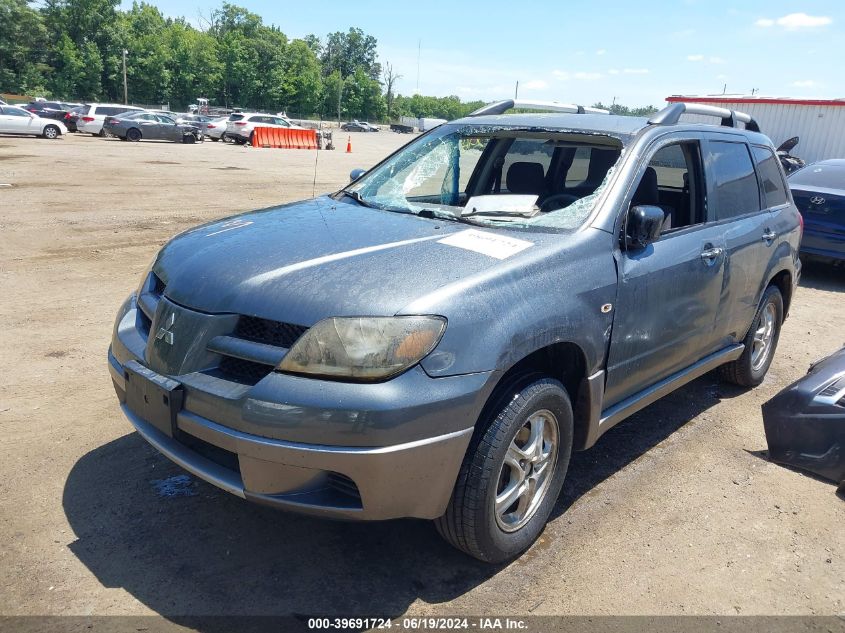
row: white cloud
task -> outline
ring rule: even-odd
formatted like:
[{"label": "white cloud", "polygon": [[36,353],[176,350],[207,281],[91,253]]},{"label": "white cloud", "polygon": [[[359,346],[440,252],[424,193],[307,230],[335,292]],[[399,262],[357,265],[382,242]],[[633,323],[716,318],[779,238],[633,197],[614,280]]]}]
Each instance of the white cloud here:
[{"label": "white cloud", "polygon": [[567,71],[557,70],[552,71],[553,76],[562,81],[567,81],[571,79],[588,81],[589,80],[594,80],[602,78],[603,74],[595,72],[586,72],[582,71],[571,73]]},{"label": "white cloud", "polygon": [[701,62],[706,61],[712,64],[722,64],[726,62],[723,58],[716,56],[711,56],[707,57],[701,54],[693,54],[686,57],[687,60],[693,62]]},{"label": "white cloud", "polygon": [[788,30],[795,30],[805,28],[813,28],[825,26],[832,23],[832,19],[827,16],[812,16],[802,12],[789,14],[776,19],[766,18],[758,19],[755,23],[756,26],[763,27],[771,27],[775,25],[781,26]]},{"label": "white cloud", "polygon": [[621,72],[619,70],[614,68],[615,69],[612,69],[608,70],[608,74],[613,75],[617,75]]},{"label": "white cloud", "polygon": [[533,80],[523,83],[522,87],[527,90],[543,90],[548,88],[548,83],[543,80]]},{"label": "white cloud", "polygon": [[600,56],[606,54],[606,49],[599,49],[596,51],[596,55]]},{"label": "white cloud", "polygon": [[794,87],[801,87],[805,88],[812,87],[816,85],[813,80],[800,80],[798,81],[794,81],[791,85]]},{"label": "white cloud", "polygon": [[621,71],[625,74],[634,75],[642,75],[650,73],[649,69],[643,68],[626,68]]}]

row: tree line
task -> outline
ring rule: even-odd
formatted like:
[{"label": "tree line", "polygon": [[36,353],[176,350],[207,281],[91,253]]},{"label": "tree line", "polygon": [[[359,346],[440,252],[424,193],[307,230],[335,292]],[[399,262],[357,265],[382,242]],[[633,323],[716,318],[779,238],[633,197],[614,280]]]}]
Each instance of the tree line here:
[{"label": "tree line", "polygon": [[[293,117],[352,118],[381,121],[405,116],[456,119],[481,106],[483,102],[463,102],[456,96],[396,95],[396,83],[401,77],[387,60],[383,65],[377,59],[377,39],[358,28],[330,33],[322,38],[313,34],[290,40],[278,26],[265,24],[260,16],[229,2],[197,18],[195,26],[184,18],[166,18],[154,4],[135,1],[129,10],[120,10],[120,0],[40,0],[36,6],[27,0],[0,0],[0,92],[72,101],[123,101],[123,57],[125,52],[129,103],[148,105],[166,105],[183,111],[199,97],[209,98],[211,105],[273,111],[285,110]],[[638,114],[651,108],[630,109],[616,104],[610,108],[618,114]]]},{"label": "tree line", "polygon": [[382,120],[405,115],[452,119],[465,114],[479,105],[462,103],[458,97],[405,96],[394,94],[398,76],[388,62],[383,69],[377,58],[377,39],[358,28],[290,40],[278,26],[265,24],[260,16],[230,2],[198,18],[199,28],[183,18],[166,18],[154,4],[136,1],[129,10],[119,10],[120,0],[42,0],[36,8],[26,0],[0,0],[0,92],[44,97],[72,101],[123,101],[123,57],[126,50],[126,68],[129,102],[139,104],[169,104],[172,109],[184,109],[199,97],[208,98],[212,105],[272,111],[285,110],[293,116]]}]

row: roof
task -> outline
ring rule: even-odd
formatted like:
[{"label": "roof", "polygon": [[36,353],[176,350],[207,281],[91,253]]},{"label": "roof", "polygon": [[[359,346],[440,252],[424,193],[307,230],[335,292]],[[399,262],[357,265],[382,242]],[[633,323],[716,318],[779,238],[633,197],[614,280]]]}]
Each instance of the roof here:
[{"label": "roof", "polygon": [[769,96],[730,94],[721,94],[719,95],[672,95],[666,98],[668,103],[683,102],[707,103],[718,104],[734,104],[738,103],[751,104],[803,105],[814,106],[845,107],[845,98],[825,99]]},{"label": "roof", "polygon": [[549,128],[582,132],[593,132],[623,136],[632,136],[649,125],[647,118],[604,114],[536,113],[514,113],[516,114],[486,115],[466,117],[450,122],[454,124],[475,125],[501,125],[517,127],[530,127]]}]

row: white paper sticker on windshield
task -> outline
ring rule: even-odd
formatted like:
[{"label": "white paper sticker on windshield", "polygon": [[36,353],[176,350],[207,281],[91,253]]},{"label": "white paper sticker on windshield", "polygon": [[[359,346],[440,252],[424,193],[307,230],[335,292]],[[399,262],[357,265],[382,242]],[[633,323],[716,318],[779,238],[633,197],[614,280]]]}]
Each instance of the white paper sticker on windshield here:
[{"label": "white paper sticker on windshield", "polygon": [[484,254],[497,259],[504,260],[532,246],[532,242],[487,232],[470,229],[449,236],[438,241],[439,243]]}]

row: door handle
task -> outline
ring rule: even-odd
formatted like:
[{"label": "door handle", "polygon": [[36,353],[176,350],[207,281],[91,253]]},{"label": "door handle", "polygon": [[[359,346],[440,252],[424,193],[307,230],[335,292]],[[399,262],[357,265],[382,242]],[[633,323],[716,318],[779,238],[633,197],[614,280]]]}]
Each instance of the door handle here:
[{"label": "door handle", "polygon": [[767,228],[762,236],[762,240],[768,244],[770,244],[777,238],[777,234],[772,230]]},{"label": "door handle", "polygon": [[701,259],[706,260],[712,260],[718,257],[723,253],[723,249],[720,247],[712,247],[706,249],[701,252]]}]

